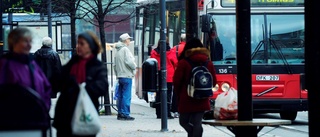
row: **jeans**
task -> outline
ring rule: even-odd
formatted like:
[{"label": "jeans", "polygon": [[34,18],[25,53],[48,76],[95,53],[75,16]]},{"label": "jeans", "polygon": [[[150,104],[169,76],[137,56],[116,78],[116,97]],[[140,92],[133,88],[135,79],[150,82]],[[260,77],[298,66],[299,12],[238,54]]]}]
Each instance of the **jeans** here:
[{"label": "jeans", "polygon": [[118,109],[118,114],[121,114],[125,116],[129,116],[130,114],[131,95],[132,85],[132,79],[130,78],[119,78],[118,81],[119,85],[118,90],[119,97],[118,95],[117,105]]},{"label": "jeans", "polygon": [[188,135],[188,137],[202,137],[203,130],[202,125],[202,120],[204,113],[205,112],[195,112],[193,113],[180,113],[179,120],[180,125],[187,131]]}]

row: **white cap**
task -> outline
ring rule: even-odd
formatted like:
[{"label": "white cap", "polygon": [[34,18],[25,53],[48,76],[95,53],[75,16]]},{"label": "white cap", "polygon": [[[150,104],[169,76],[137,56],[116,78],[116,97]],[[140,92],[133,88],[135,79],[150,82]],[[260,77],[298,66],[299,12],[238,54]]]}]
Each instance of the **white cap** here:
[{"label": "white cap", "polygon": [[121,41],[125,41],[124,40],[132,38],[133,37],[129,37],[131,36],[127,33],[122,34],[120,37],[119,37]]},{"label": "white cap", "polygon": [[49,46],[53,45],[52,44],[52,39],[49,37],[44,37],[42,40],[42,45]]}]

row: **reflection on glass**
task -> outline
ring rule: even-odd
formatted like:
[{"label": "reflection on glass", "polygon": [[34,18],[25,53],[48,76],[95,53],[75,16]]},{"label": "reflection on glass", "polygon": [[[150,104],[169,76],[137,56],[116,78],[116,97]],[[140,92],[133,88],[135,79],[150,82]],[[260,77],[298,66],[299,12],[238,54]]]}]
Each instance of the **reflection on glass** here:
[{"label": "reflection on glass", "polygon": [[[291,63],[304,63],[304,16],[301,14],[286,14],[282,15],[251,15],[251,52],[254,56],[253,57],[253,63],[282,63],[286,62]],[[224,64],[229,63],[235,64],[237,62],[229,60],[235,60],[236,54],[236,19],[235,15],[215,15],[211,18],[213,18],[216,24],[217,28],[217,32],[219,40],[222,45],[223,49],[223,57],[222,62],[216,61],[216,63],[220,63]]]}]

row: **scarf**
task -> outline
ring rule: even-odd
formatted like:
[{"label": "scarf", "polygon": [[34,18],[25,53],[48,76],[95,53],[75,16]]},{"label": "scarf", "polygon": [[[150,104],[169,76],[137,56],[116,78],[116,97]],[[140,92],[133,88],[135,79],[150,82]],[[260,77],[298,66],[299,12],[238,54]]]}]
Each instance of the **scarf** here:
[{"label": "scarf", "polygon": [[93,56],[88,57],[90,58],[79,58],[79,59],[76,63],[72,65],[71,69],[70,74],[76,78],[76,80],[79,84],[85,82],[86,80],[86,66],[87,62],[93,58]]}]

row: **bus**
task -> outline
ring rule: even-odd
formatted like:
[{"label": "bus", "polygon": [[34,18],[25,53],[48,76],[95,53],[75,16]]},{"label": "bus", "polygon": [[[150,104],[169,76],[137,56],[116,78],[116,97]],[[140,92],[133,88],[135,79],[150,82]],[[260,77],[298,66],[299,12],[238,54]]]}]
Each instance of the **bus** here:
[{"label": "bus", "polygon": [[[160,38],[160,21],[159,0],[137,0],[138,5],[136,8],[136,16],[134,46],[134,55],[136,59],[137,66],[137,70],[135,78],[135,88],[136,94],[138,98],[143,99],[142,88],[142,65],[144,61],[150,57],[150,53],[152,48],[156,47],[156,44]],[[166,27],[167,25],[166,31],[169,41],[171,47],[172,47],[180,42],[180,35],[185,32],[185,1],[177,0],[166,0]]]},{"label": "bus", "polygon": [[[308,111],[307,91],[305,84],[304,65],[305,61],[304,54],[304,32],[305,28],[304,17],[304,0],[251,0],[251,40],[252,86],[253,108],[253,113],[280,113],[281,119],[295,120],[298,111]],[[206,45],[211,50],[211,57],[216,69],[218,83],[214,89],[213,103],[219,93],[228,91],[230,87],[237,88],[236,39],[236,21],[235,0],[211,0],[204,3],[211,5],[202,16],[202,24],[203,40]]]},{"label": "bus", "polygon": [[[252,86],[253,108],[253,113],[280,113],[281,119],[295,120],[296,116],[299,111],[308,111],[307,89],[305,87],[304,64],[304,0],[251,0],[251,42],[252,64]],[[214,64],[216,69],[218,83],[213,89],[214,95],[211,99],[212,107],[214,107],[214,101],[218,94],[228,91],[232,86],[237,90],[236,38],[236,21],[235,0],[199,0],[203,7],[198,11],[199,15],[199,27],[201,30],[199,36],[204,44],[211,52],[210,58]],[[149,56],[151,50],[160,37],[159,12],[159,5],[158,0],[138,0],[138,5],[136,9],[135,42],[134,53],[138,65],[138,69],[135,79],[135,90],[138,97],[143,99],[141,78],[142,68],[142,64]],[[185,12],[185,1],[177,0],[166,0],[166,5],[167,35],[169,38],[171,48],[178,43],[180,34],[185,33],[185,25],[186,21]]]}]

